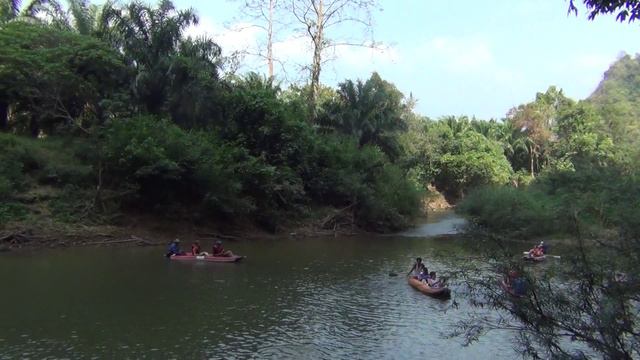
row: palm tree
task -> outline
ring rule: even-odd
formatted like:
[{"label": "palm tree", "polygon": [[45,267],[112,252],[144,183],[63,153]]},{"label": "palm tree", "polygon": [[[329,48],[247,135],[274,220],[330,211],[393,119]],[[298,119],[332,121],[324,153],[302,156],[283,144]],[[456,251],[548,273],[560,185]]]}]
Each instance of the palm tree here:
[{"label": "palm tree", "polygon": [[16,20],[35,20],[39,12],[46,8],[48,4],[56,1],[46,0],[33,0],[22,9],[22,0],[0,0],[0,24]]},{"label": "palm tree", "polygon": [[133,2],[122,8],[110,6],[104,9],[100,17],[103,29],[110,30],[99,34],[123,53],[126,63],[135,69],[136,77],[133,86],[135,94],[147,111],[156,114],[161,113],[167,99],[167,89],[169,82],[167,75],[172,69],[172,64],[178,51],[183,38],[183,34],[187,27],[198,22],[198,18],[192,9],[177,11],[171,1],[164,0],[159,3],[157,8],[153,8],[138,2]]},{"label": "palm tree", "polygon": [[403,101],[403,94],[392,84],[381,79],[377,73],[373,73],[370,79],[363,83],[359,80],[355,82],[348,80],[338,85],[338,101],[331,105],[320,121],[321,124],[356,138],[361,146],[369,144],[377,146],[392,159],[396,159],[400,152],[400,145],[396,135],[398,131],[406,128],[405,116],[407,112],[407,106]]},{"label": "palm tree", "polygon": [[83,35],[94,35],[102,25],[99,21],[103,20],[102,13],[105,9],[109,9],[113,6],[113,2],[108,1],[101,5],[91,4],[86,0],[67,0],[68,8],[67,24],[76,32]]},{"label": "palm tree", "polygon": [[21,10],[21,0],[0,0],[0,23],[16,20],[35,20],[45,22],[54,27],[73,31],[83,35],[94,35],[101,27],[101,23],[104,19],[102,16],[103,10],[113,7],[113,1],[107,1],[101,5],[91,4],[86,0],[67,0],[68,10],[65,11],[60,2],[56,0],[33,0]]},{"label": "palm tree", "polygon": [[463,116],[459,117],[453,116],[445,116],[439,120],[444,123],[450,129],[451,133],[454,137],[458,137],[458,136],[463,134],[472,128],[471,124],[467,116]]}]

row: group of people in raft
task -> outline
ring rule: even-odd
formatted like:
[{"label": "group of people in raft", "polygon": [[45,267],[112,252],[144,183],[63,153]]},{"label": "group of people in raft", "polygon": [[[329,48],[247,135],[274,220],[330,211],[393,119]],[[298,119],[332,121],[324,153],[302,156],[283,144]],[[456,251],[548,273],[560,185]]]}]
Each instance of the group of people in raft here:
[{"label": "group of people in raft", "polygon": [[[519,274],[516,270],[510,270],[504,277],[503,281],[504,285],[508,288],[513,295],[518,296],[525,296],[527,289],[527,284],[526,279]],[[530,258],[538,258],[546,255],[548,250],[548,246],[542,240],[541,242],[528,251],[525,257]]]},{"label": "group of people in raft", "polygon": [[547,252],[548,251],[548,247],[549,246],[545,245],[544,241],[542,241],[531,249],[530,249],[527,255],[529,258],[534,257],[540,257],[544,256]]},{"label": "group of people in raft", "polygon": [[441,288],[445,286],[446,280],[437,279],[437,275],[435,271],[429,272],[427,267],[422,260],[422,258],[418,257],[410,270],[407,274],[407,276],[410,276],[426,284],[432,288]]},{"label": "group of people in raft", "polygon": [[205,256],[226,257],[230,257],[235,255],[229,250],[225,250],[222,244],[222,241],[219,240],[214,243],[211,254],[202,251],[199,241],[194,241],[191,246],[191,252],[189,253],[180,250],[180,240],[175,238],[170,244],[166,256],[167,258],[176,255],[191,255],[195,256],[200,255]]}]

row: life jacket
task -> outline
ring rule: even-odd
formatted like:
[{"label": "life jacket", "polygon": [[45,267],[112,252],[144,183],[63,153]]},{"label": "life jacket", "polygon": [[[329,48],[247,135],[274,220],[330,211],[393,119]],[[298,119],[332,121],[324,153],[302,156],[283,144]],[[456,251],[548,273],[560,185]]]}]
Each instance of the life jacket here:
[{"label": "life jacket", "polygon": [[200,253],[201,251],[201,250],[200,246],[196,244],[192,244],[191,247],[192,255],[196,255]]},{"label": "life jacket", "polygon": [[179,253],[179,248],[178,244],[174,242],[169,245],[167,252],[166,257],[170,257],[172,255],[178,255]]}]

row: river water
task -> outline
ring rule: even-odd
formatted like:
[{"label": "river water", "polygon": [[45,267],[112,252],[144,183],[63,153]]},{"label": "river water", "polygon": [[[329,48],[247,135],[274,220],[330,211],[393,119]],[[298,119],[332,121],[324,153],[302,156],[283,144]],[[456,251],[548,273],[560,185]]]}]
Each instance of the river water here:
[{"label": "river water", "polygon": [[248,257],[238,264],[181,263],[165,260],[162,248],[82,248],[1,254],[0,262],[0,359],[27,358],[115,359],[136,358],[169,358],[192,359],[215,358],[242,359],[248,358],[377,359],[433,358],[462,359],[510,359],[519,356],[512,348],[512,334],[493,332],[469,347],[461,347],[462,339],[442,337],[472,310],[453,285],[452,300],[439,300],[428,297],[409,287],[404,276],[416,256],[422,256],[430,268],[444,275],[462,261],[472,261],[465,240],[423,237],[418,233],[450,233],[461,221],[450,213],[434,217],[407,235],[387,236],[268,240],[229,242],[225,246]]}]

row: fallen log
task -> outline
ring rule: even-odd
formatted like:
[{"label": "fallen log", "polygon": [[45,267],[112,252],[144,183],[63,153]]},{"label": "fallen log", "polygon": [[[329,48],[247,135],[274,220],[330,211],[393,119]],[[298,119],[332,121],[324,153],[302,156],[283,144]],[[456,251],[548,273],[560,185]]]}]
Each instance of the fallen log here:
[{"label": "fallen log", "polygon": [[85,242],[80,245],[84,245],[88,246],[93,245],[107,245],[111,244],[132,243],[137,243],[141,245],[149,246],[153,245],[157,245],[157,244],[144,239],[140,238],[136,236],[131,236],[131,237],[127,239],[111,240],[96,241],[90,242]]},{"label": "fallen log", "polygon": [[231,235],[226,235],[215,233],[197,233],[198,237],[202,239],[222,239],[231,241],[235,241],[240,239],[240,237]]},{"label": "fallen log", "polygon": [[0,235],[0,242],[5,242],[9,241],[13,239],[14,235],[13,233],[9,234],[6,234]]},{"label": "fallen log", "polygon": [[86,246],[95,245],[105,245],[110,244],[125,243],[138,242],[138,240],[136,239],[123,239],[121,240],[110,240],[102,241],[84,242],[80,244],[83,245],[88,245]]},{"label": "fallen log", "polygon": [[[348,225],[353,224],[354,220],[354,216],[352,211],[357,203],[354,202],[350,205],[344,208],[336,210],[331,214],[330,214],[320,221],[319,228],[324,229],[331,229],[335,232],[337,228],[343,225]],[[347,221],[345,223],[345,217]],[[351,211],[351,213],[348,212]]]}]

